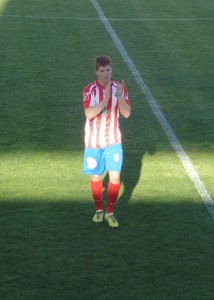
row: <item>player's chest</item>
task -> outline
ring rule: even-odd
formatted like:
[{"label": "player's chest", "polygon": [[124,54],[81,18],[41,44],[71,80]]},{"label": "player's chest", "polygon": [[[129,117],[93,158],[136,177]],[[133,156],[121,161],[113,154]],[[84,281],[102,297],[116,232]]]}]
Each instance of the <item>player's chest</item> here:
[{"label": "player's chest", "polygon": [[[98,104],[105,99],[106,95],[105,93],[105,89],[99,89],[92,95],[92,99],[91,99],[94,106]],[[115,108],[117,105],[117,92],[115,87],[112,87],[110,93],[110,98],[106,106],[107,107],[111,107],[111,110]]]}]

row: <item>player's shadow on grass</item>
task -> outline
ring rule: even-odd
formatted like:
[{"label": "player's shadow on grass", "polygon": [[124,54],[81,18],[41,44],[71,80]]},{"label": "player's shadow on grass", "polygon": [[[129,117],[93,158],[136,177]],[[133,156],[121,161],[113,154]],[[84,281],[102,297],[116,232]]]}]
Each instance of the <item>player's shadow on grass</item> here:
[{"label": "player's shadow on grass", "polygon": [[[142,118],[141,113],[137,114],[135,107],[134,107],[132,115],[129,120],[121,121],[122,126],[121,127],[123,139],[123,148],[124,156],[123,165],[121,173],[121,182],[123,186],[123,191],[120,195],[118,201],[118,205],[124,205],[128,203],[132,196],[134,190],[139,181],[143,168],[143,161],[145,153],[152,155],[156,152],[157,134],[156,126],[152,127],[150,123],[151,121],[150,119]],[[104,193],[104,197],[106,200],[106,190],[108,182],[108,175],[106,175],[103,181],[105,189]],[[152,113],[146,112],[147,116]]]},{"label": "player's shadow on grass", "polygon": [[141,143],[139,148],[137,148],[131,149],[128,144],[124,146],[124,162],[121,177],[121,182],[123,185],[123,192],[118,200],[123,204],[127,203],[131,198],[133,192],[135,188],[139,181],[143,167],[143,160],[145,153],[148,153],[152,155],[155,153],[155,145],[150,145],[150,149],[146,148],[142,142]]}]

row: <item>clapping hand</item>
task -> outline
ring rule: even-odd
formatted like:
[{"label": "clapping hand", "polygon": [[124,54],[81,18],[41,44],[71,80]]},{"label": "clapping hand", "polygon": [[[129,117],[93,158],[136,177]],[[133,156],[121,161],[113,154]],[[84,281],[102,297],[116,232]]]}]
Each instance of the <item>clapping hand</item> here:
[{"label": "clapping hand", "polygon": [[117,83],[117,93],[118,97],[121,96],[122,96],[124,88],[124,80],[121,80],[121,83],[119,80]]}]

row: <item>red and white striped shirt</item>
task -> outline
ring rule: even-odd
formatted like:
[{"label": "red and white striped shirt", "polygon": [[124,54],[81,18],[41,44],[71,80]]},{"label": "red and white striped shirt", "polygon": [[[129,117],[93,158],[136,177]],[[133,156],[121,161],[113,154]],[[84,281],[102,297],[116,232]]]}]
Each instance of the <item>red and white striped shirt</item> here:
[{"label": "red and white striped shirt", "polygon": [[[121,132],[119,126],[119,109],[117,97],[117,82],[112,81],[110,90],[111,94],[110,100],[108,102],[107,107],[104,108],[101,113],[94,118],[90,120],[87,117],[85,125],[85,147],[90,148],[103,148],[115,144],[121,143]],[[98,79],[85,87],[83,91],[83,105],[84,109],[95,106],[104,99],[105,93],[105,88],[99,84]],[[125,85],[124,88],[123,97],[125,102],[130,105],[128,97],[128,91]]]}]

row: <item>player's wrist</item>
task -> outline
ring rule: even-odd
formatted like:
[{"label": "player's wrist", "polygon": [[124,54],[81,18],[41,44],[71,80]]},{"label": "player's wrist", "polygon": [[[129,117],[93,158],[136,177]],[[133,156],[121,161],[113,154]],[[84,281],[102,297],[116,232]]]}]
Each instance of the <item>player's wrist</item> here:
[{"label": "player's wrist", "polygon": [[108,98],[104,98],[103,100],[106,104],[109,100]]}]

